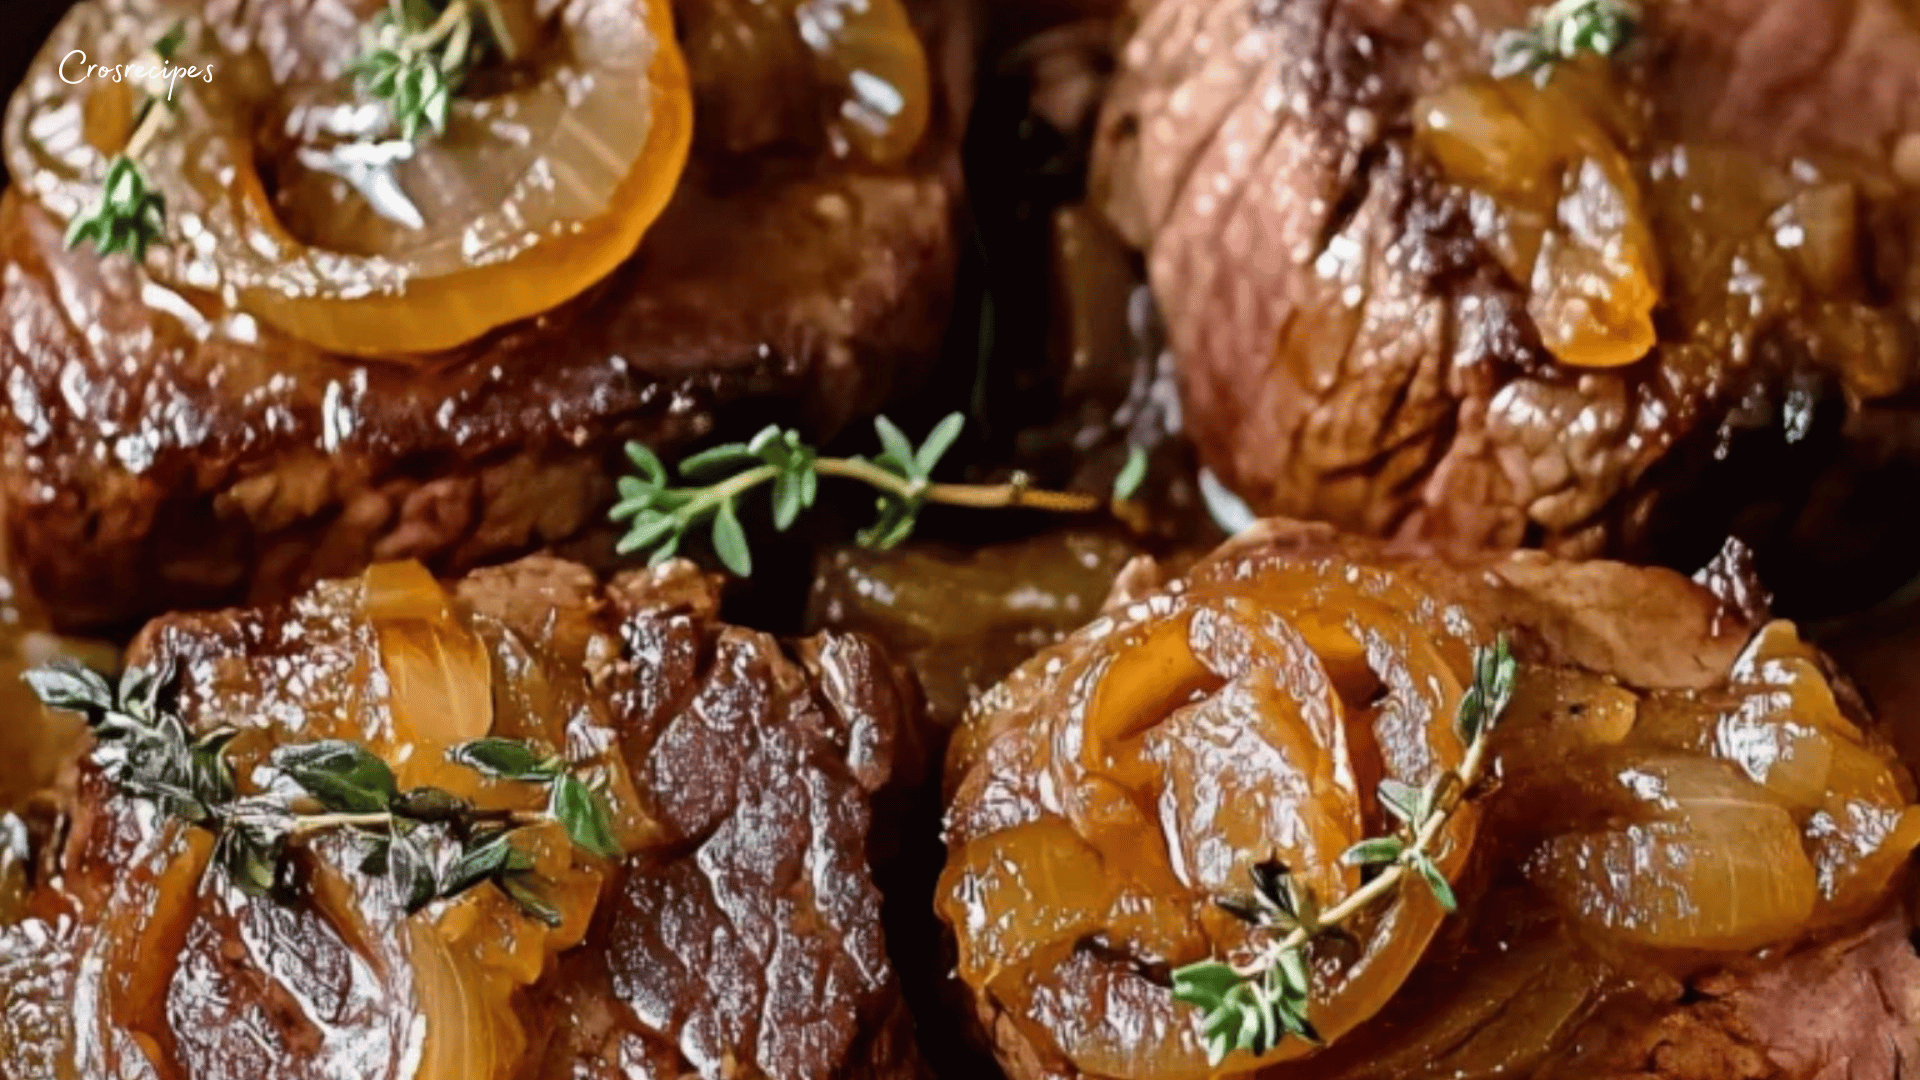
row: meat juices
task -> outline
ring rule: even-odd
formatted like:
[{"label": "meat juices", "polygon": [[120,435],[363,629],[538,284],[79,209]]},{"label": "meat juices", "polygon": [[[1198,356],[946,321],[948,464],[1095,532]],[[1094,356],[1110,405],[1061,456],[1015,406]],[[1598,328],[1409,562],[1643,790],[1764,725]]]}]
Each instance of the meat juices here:
[{"label": "meat juices", "polygon": [[1355,533],[1416,538],[1454,549],[1525,544],[1572,557],[1599,555],[1697,568],[1736,530],[1760,553],[1771,586],[1835,611],[1912,575],[1920,518],[1909,498],[1920,460],[1909,435],[1920,372],[1920,27],[1903,1],[1644,3],[1640,34],[1616,55],[1557,64],[1549,81],[1490,78],[1499,33],[1524,26],[1531,4],[1515,1],[1369,3],[1364,0],[1147,0],[1104,115],[1094,184],[1111,215],[1144,251],[1180,366],[1189,427],[1207,464],[1258,511],[1328,521]]},{"label": "meat juices", "polygon": [[[64,249],[64,218],[35,199],[44,150],[29,141],[30,92],[71,93],[50,68],[81,31],[97,64],[109,42],[139,35],[127,0],[88,0],[48,46],[6,129],[14,186],[0,202],[0,316],[12,330],[0,342],[0,376],[12,390],[0,418],[0,479],[19,566],[65,628],[130,630],[162,611],[282,601],[318,579],[356,574],[374,559],[419,558],[448,575],[563,542],[600,555],[624,441],[642,440],[667,457],[717,433],[777,418],[823,438],[917,383],[941,342],[955,277],[960,141],[971,59],[967,28],[943,5],[913,5],[934,95],[918,146],[881,167],[805,146],[757,148],[750,158],[711,146],[700,151],[636,253],[579,297],[445,353],[352,358],[300,341],[213,290],[163,286],[116,259]],[[339,1],[275,2],[207,7],[225,40],[271,42],[222,78],[290,78],[282,112],[319,86],[358,48],[358,16]],[[289,227],[344,230],[369,214],[331,214],[329,178],[295,168],[298,147],[260,146],[275,165]],[[49,108],[36,132],[70,151],[59,126],[85,110]],[[541,7],[577,13],[589,0]]]},{"label": "meat juices", "polygon": [[620,578],[604,590],[579,566],[536,558],[469,576],[447,592],[415,564],[381,564],[361,580],[324,583],[281,608],[165,618],[146,629],[128,657],[136,665],[179,664],[181,712],[197,732],[227,723],[248,731],[232,748],[244,795],[273,745],[332,737],[356,739],[394,763],[402,787],[434,783],[490,807],[538,805],[543,795],[448,764],[446,746],[484,734],[543,740],[607,785],[625,861],[611,866],[571,849],[563,832],[539,850],[539,871],[562,924],[550,930],[486,884],[406,918],[383,879],[356,873],[357,845],[330,834],[299,859],[306,894],[292,906],[245,900],[207,867],[209,837],[112,792],[88,767],[56,877],[27,899],[31,920],[0,931],[0,1075],[407,1080],[600,1080],[745,1075],[814,1080],[914,1077],[921,1066],[889,963],[867,862],[873,797],[911,762],[917,702],[864,639],[823,634],[788,654],[768,636],[719,625],[714,585],[685,563]]},{"label": "meat juices", "polygon": [[[1169,996],[1168,969],[1243,949],[1250,931],[1215,902],[1246,895],[1251,866],[1274,857],[1329,907],[1363,880],[1340,856],[1356,841],[1392,831],[1374,792],[1383,777],[1420,787],[1463,754],[1451,720],[1471,675],[1471,650],[1507,632],[1519,664],[1513,699],[1490,741],[1492,786],[1448,820],[1436,860],[1463,902],[1452,920],[1416,885],[1347,926],[1354,942],[1315,940],[1310,1018],[1331,1047],[1289,1040],[1258,1062],[1265,1077],[1405,1077],[1445,1060],[1444,1076],[1612,1075],[1647,1068],[1660,1025],[1686,1026],[1690,983],[1721,999],[1780,982],[1760,954],[1860,932],[1873,942],[1920,833],[1912,779],[1835,690],[1820,656],[1787,623],[1750,621],[1703,588],[1669,572],[1526,555],[1461,562],[1274,521],[1215,553],[1179,582],[1127,602],[1031,661],[982,699],[955,736],[947,771],[949,860],[937,904],[959,942],[959,967],[1002,1062],[1014,1076],[1179,1080],[1255,1069],[1245,1052],[1209,1067],[1194,1010]],[[1870,952],[1890,979],[1920,972],[1910,949]],[[1792,1027],[1754,1036],[1761,1050],[1806,1040]],[[1834,961],[1811,957],[1803,969],[1825,972]]]}]

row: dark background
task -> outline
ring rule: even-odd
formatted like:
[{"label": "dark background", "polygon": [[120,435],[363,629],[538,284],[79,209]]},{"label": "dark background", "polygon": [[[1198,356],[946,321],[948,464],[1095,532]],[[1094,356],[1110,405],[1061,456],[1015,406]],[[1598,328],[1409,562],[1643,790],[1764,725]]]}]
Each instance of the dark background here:
[{"label": "dark background", "polygon": [[[0,86],[9,97],[35,53],[59,18],[70,5],[71,0],[0,0]],[[0,178],[4,178],[4,166],[0,164]]]}]

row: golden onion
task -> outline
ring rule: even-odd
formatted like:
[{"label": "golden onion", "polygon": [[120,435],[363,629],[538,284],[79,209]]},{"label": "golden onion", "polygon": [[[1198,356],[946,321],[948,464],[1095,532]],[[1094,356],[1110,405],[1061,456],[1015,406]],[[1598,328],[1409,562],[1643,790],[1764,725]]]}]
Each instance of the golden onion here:
[{"label": "golden onion", "polygon": [[[1602,563],[1570,567],[1527,556],[1454,564],[1271,521],[1159,591],[1118,607],[1036,657],[978,701],[950,748],[946,865],[936,901],[959,946],[958,974],[988,1017],[1002,1053],[1066,1075],[1123,1080],[1189,1080],[1256,1071],[1267,1077],[1382,1077],[1432,1061],[1467,1076],[1526,1070],[1549,1056],[1618,988],[1655,987],[1868,917],[1886,904],[1920,835],[1912,782],[1892,755],[1845,713],[1818,654],[1785,622],[1749,628],[1682,577]],[[1328,1046],[1288,1037],[1257,1059],[1242,1050],[1213,1065],[1202,1050],[1202,1010],[1174,1001],[1167,972],[1207,958],[1247,964],[1264,935],[1220,905],[1247,896],[1250,864],[1273,858],[1327,910],[1367,880],[1341,857],[1357,841],[1394,832],[1376,792],[1386,777],[1418,786],[1464,759],[1454,724],[1476,650],[1499,627],[1511,636],[1519,663],[1511,700],[1488,744],[1487,785],[1445,821],[1432,855],[1462,901],[1461,918],[1443,937],[1434,893],[1415,884],[1342,916],[1351,940],[1310,935],[1308,1017]],[[1502,962],[1509,947],[1527,949],[1526,965]],[[1633,598],[1615,609],[1593,603],[1594,595]]]},{"label": "golden onion", "polygon": [[211,15],[183,5],[159,10],[132,0],[89,0],[74,9],[43,48],[9,115],[5,157],[21,189],[65,221],[94,203],[107,160],[128,144],[142,90],[130,83],[61,79],[61,64],[77,50],[94,66],[132,64],[182,16],[190,31],[174,63],[213,66],[211,80],[176,84],[172,119],[138,158],[169,212],[169,245],[148,259],[151,272],[170,287],[217,296],[293,337],[333,352],[391,358],[448,349],[572,299],[626,260],[667,203],[684,166],[691,137],[691,91],[665,0],[572,0],[539,8],[546,21],[516,20],[537,32],[513,72],[476,73],[453,104],[445,135],[399,140],[383,107],[368,106],[342,71],[361,46],[356,36],[321,17],[281,18],[257,5]]},{"label": "golden onion", "polygon": [[1417,142],[1449,180],[1480,194],[1474,228],[1515,281],[1528,289],[1527,309],[1547,348],[1562,364],[1587,368],[1615,367],[1641,360],[1657,342],[1653,313],[1661,298],[1663,271],[1638,182],[1601,108],[1602,95],[1580,92],[1594,74],[1571,68],[1544,88],[1526,79],[1473,81],[1434,92],[1415,108]]}]

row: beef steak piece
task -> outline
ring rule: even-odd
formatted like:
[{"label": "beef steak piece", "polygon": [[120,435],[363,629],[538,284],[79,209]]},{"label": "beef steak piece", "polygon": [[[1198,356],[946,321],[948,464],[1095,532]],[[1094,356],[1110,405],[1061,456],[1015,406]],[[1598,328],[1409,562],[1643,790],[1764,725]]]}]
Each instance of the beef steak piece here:
[{"label": "beef steak piece", "polygon": [[1145,252],[1180,366],[1189,427],[1209,468],[1261,512],[1327,520],[1353,532],[1424,539],[1454,549],[1524,545],[1698,567],[1732,528],[1752,543],[1778,590],[1818,581],[1831,607],[1909,573],[1920,516],[1908,499],[1920,454],[1912,435],[1920,356],[1920,22],[1902,1],[1639,3],[1639,33],[1610,59],[1586,55],[1538,77],[1491,78],[1502,33],[1525,27],[1532,5],[1519,0],[1383,3],[1366,0],[1143,0],[1104,115],[1094,183],[1112,217]]},{"label": "beef steak piece", "polygon": [[530,826],[539,889],[562,917],[554,929],[520,911],[489,881],[406,917],[388,879],[357,868],[364,845],[332,833],[296,850],[293,903],[247,899],[210,860],[210,837],[112,789],[91,762],[82,765],[67,843],[27,904],[30,918],[0,932],[0,1078],[275,1075],[291,1080],[560,1080],[762,1076],[777,1080],[913,1078],[922,1069],[889,960],[867,861],[875,797],[911,759],[917,702],[867,640],[826,634],[787,651],[768,636],[719,624],[716,585],[685,562],[617,579],[603,590],[581,566],[538,557],[469,576],[447,590],[415,563],[381,564],[360,580],[325,582],[282,607],[169,617],[148,626],[130,651],[131,664],[178,672],[177,704],[195,733],[229,725],[245,732],[230,745],[243,792],[256,791],[271,747],[335,737],[355,740],[392,762],[402,789],[435,784],[487,807],[543,808],[547,797],[448,763],[446,746],[482,734],[543,742],[606,790],[624,860],[604,863]]},{"label": "beef steak piece", "polygon": [[[0,203],[0,314],[10,331],[0,343],[0,371],[10,405],[0,412],[0,477],[18,564],[64,627],[130,629],[163,611],[282,601],[315,580],[356,573],[373,560],[419,558],[445,575],[567,542],[583,557],[607,549],[601,524],[630,439],[670,456],[701,439],[778,420],[823,438],[916,384],[939,350],[955,280],[960,138],[971,50],[962,13],[939,4],[917,6],[941,101],[925,141],[903,166],[880,169],[775,151],[744,158],[703,150],[636,254],[598,286],[554,311],[494,333],[428,364],[368,362],[315,351],[207,295],[181,296],[156,287],[123,259],[65,250],[61,229],[18,182]],[[239,6],[232,18],[270,25],[284,4]]]},{"label": "beef steak piece", "polygon": [[[1920,967],[1903,898],[1920,824],[1913,779],[1823,655],[1739,590],[1609,561],[1565,562],[1536,552],[1444,559],[1422,545],[1354,538],[1278,519],[1260,523],[1170,582],[1130,568],[1100,618],[1040,653],[979,699],[952,738],[946,780],[948,861],[936,899],[985,1040],[1015,1080],[1168,1080],[1205,1076],[1355,1080],[1666,1077],[1670,1080],[1830,1080],[1835,1062],[1854,1061],[1857,1076],[1895,1076],[1920,1046],[1920,1003],[1908,986]],[[1324,1043],[1278,1036],[1260,1058],[1239,1051],[1211,1061],[1201,1009],[1172,995],[1175,971],[1210,958],[1251,964],[1289,931],[1280,918],[1260,919],[1249,886],[1287,876],[1286,911],[1335,911],[1377,878],[1345,855],[1363,840],[1397,835],[1395,801],[1434,799],[1475,754],[1461,728],[1470,715],[1493,721],[1471,796],[1421,833],[1453,904],[1410,877],[1304,944],[1305,1015]],[[1505,687],[1482,668],[1497,636],[1517,662]],[[1192,986],[1226,994],[1218,972],[1190,976]]]}]

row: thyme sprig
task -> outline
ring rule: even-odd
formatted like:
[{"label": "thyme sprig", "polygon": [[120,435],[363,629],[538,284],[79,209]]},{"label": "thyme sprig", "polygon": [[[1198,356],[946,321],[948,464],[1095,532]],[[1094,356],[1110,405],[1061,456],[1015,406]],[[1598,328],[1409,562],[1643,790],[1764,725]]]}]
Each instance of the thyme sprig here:
[{"label": "thyme sprig", "polygon": [[172,701],[173,669],[130,667],[115,686],[100,674],[72,660],[56,660],[23,676],[46,705],[83,714],[96,738],[93,760],[113,787],[215,837],[212,862],[241,892],[262,897],[286,897],[294,887],[291,851],[323,834],[348,832],[361,844],[360,872],[389,880],[395,896],[409,914],[490,881],[529,916],[557,926],[562,916],[546,899],[528,846],[527,828],[558,820],[576,847],[611,860],[621,856],[606,798],[558,757],[517,741],[489,737],[451,749],[449,759],[482,774],[546,786],[550,795],[544,812],[484,809],[439,787],[400,788],[390,765],[363,747],[340,740],[279,746],[271,753],[270,764],[304,794],[298,799],[238,796],[228,748],[241,733],[228,727],[193,737]]},{"label": "thyme sprig", "polygon": [[413,142],[426,130],[444,135],[452,101],[491,41],[510,60],[517,49],[494,0],[453,0],[443,6],[440,0],[392,0],[363,30],[363,52],[348,66],[363,92],[373,99],[387,101],[403,139]]},{"label": "thyme sprig", "polygon": [[[164,241],[166,218],[164,198],[152,189],[138,160],[169,121],[170,102],[149,90],[135,110],[132,132],[124,149],[108,161],[98,203],[70,223],[64,242],[69,250],[90,242],[102,258],[125,250],[137,262],[144,261],[149,246]],[[185,39],[185,22],[177,22],[149,50],[163,65],[171,63]]]},{"label": "thyme sprig", "polygon": [[822,457],[794,431],[770,425],[748,442],[717,446],[680,462],[681,478],[712,482],[682,487],[671,486],[666,467],[652,450],[638,443],[627,444],[627,455],[639,472],[619,480],[620,500],[609,514],[614,522],[629,525],[617,548],[622,555],[645,551],[655,565],[676,555],[689,532],[710,522],[713,549],[727,569],[744,578],[752,573],[752,557],[736,504],[754,489],[771,484],[774,527],[785,532],[816,500],[821,476],[861,481],[878,491],[877,519],[857,537],[862,546],[880,550],[892,549],[911,535],[925,506],[932,503],[979,508],[1027,508],[1077,514],[1096,512],[1109,504],[1096,496],[1033,489],[1022,474],[1006,484],[972,485],[934,482],[932,473],[960,436],[965,418],[957,412],[940,422],[918,448],[885,416],[874,421],[882,452],[873,459]]},{"label": "thyme sprig", "polygon": [[1551,78],[1554,65],[1585,52],[1609,57],[1630,40],[1638,26],[1638,12],[1629,0],[1558,0],[1531,13],[1527,29],[1505,31],[1496,42],[1493,74],[1499,78],[1530,73],[1542,85]]},{"label": "thyme sprig", "polygon": [[1455,893],[1436,863],[1435,851],[1447,822],[1483,773],[1488,737],[1512,697],[1516,665],[1504,634],[1490,647],[1474,651],[1474,679],[1459,703],[1454,724],[1466,750],[1458,769],[1441,771],[1422,789],[1388,778],[1378,788],[1379,803],[1398,823],[1391,835],[1364,840],[1343,853],[1342,862],[1378,871],[1358,889],[1327,909],[1279,861],[1266,861],[1252,868],[1252,897],[1221,899],[1220,906],[1253,925],[1263,940],[1251,960],[1241,965],[1213,958],[1184,966],[1172,972],[1172,997],[1202,1010],[1201,1029],[1210,1062],[1216,1065],[1237,1050],[1262,1055],[1290,1037],[1316,1043],[1321,1040],[1308,1015],[1312,987],[1307,948],[1317,937],[1340,933],[1344,922],[1397,894],[1409,876],[1419,879],[1449,914],[1458,908]]}]

